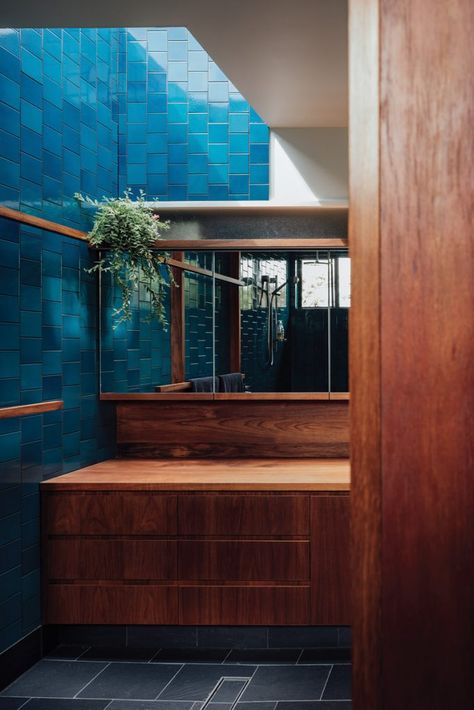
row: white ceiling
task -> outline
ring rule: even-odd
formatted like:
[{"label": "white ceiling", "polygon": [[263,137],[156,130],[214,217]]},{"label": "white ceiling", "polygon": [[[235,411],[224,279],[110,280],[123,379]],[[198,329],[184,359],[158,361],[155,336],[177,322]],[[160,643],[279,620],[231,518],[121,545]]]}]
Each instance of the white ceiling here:
[{"label": "white ceiling", "polygon": [[347,45],[347,0],[75,0],[21,0],[21,3],[2,2],[0,9],[0,27],[99,27],[186,26],[265,121],[272,127],[348,126]]}]

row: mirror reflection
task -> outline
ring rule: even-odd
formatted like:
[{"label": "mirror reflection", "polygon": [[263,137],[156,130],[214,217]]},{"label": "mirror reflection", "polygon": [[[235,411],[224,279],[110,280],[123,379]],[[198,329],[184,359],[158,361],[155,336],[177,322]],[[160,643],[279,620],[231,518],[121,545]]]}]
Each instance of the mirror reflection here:
[{"label": "mirror reflection", "polygon": [[308,252],[297,251],[247,252],[176,252],[169,256],[175,284],[170,284],[165,299],[167,327],[150,318],[150,304],[146,285],[139,284],[134,298],[131,320],[114,328],[113,312],[118,296],[113,284],[103,279],[101,285],[101,376],[103,392],[222,393],[304,392],[309,393],[348,392],[348,321],[350,305],[350,259],[346,249],[325,249]]}]

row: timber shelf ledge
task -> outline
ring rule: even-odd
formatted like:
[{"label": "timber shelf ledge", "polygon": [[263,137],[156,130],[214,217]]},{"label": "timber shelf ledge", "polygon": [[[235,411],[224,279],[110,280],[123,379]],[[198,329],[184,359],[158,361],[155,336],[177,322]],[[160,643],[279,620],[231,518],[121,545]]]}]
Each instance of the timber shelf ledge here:
[{"label": "timber shelf ledge", "polygon": [[119,490],[142,491],[288,491],[348,492],[350,488],[350,462],[346,459],[218,459],[154,460],[112,459],[46,481],[41,484],[43,491],[112,491]]}]

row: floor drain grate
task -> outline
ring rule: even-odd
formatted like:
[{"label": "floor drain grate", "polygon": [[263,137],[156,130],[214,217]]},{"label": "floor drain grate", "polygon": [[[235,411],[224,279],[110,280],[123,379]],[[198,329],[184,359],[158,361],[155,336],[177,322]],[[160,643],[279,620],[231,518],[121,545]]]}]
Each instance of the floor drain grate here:
[{"label": "floor drain grate", "polygon": [[216,684],[201,708],[201,710],[212,709],[213,703],[219,703],[222,709],[225,705],[228,710],[233,710],[250,682],[251,677],[234,677],[222,676]]}]

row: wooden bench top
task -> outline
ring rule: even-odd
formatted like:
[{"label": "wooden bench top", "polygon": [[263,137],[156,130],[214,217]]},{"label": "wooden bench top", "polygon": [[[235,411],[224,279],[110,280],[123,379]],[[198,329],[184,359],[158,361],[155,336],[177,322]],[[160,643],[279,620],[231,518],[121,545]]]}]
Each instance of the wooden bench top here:
[{"label": "wooden bench top", "polygon": [[60,490],[77,491],[99,490],[104,491],[122,490],[205,491],[350,491],[350,463],[348,459],[165,459],[158,460],[136,459],[112,459],[42,482],[42,489],[51,492]]}]

